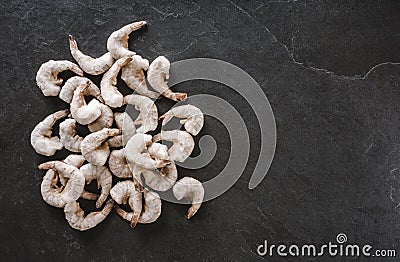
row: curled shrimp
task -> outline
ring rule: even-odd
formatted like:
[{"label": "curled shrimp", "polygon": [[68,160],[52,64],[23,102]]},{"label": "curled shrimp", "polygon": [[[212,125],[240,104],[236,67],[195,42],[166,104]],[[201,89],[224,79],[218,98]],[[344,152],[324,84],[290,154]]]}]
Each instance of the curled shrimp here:
[{"label": "curled shrimp", "polygon": [[126,145],[127,141],[135,134],[136,134],[136,128],[134,122],[130,116],[125,112],[119,113],[121,112],[118,112],[114,114],[115,121],[118,128],[122,130],[122,134],[108,139],[108,144],[109,142],[110,147],[121,147],[125,145]]},{"label": "curled shrimp", "polygon": [[106,166],[99,166],[89,163],[84,165],[80,168],[80,170],[85,178],[86,183],[89,184],[94,180],[97,180],[97,187],[100,188],[101,186],[101,193],[96,203],[96,208],[100,208],[102,205],[106,200],[110,192],[112,185],[112,177],[111,173]]},{"label": "curled shrimp", "polygon": [[50,156],[54,155],[57,150],[61,150],[63,147],[63,145],[58,137],[52,137],[52,129],[56,121],[61,119],[65,117],[69,114],[69,110],[62,110],[54,113],[48,116],[42,121],[37,125],[36,125],[31,134],[31,144],[35,151],[41,155]]},{"label": "curled shrimp", "polygon": [[63,71],[69,70],[83,77],[83,71],[75,64],[69,61],[65,60],[53,61],[55,60],[50,60],[47,62],[42,64],[37,73],[36,78],[36,82],[42,92],[46,96],[57,96],[61,90],[60,86],[64,79],[58,78],[58,74]]},{"label": "curled shrimp", "polygon": [[80,152],[80,145],[83,139],[83,138],[78,135],[76,131],[76,120],[72,119],[67,119],[60,123],[59,128],[59,132],[60,140],[64,147],[68,150],[72,152]]},{"label": "curled shrimp", "polygon": [[114,203],[115,202],[111,199],[106,202],[106,203],[103,209],[99,211],[92,212],[85,216],[84,212],[77,201],[72,201],[66,204],[64,208],[65,217],[71,227],[80,231],[84,231],[92,228],[96,226],[100,223],[105,220],[105,219],[112,210]]},{"label": "curled shrimp", "polygon": [[118,135],[120,134],[120,130],[118,129],[103,128],[102,130],[92,133],[86,136],[83,140],[81,144],[81,151],[86,160],[91,163],[95,165],[103,166],[106,162],[110,152],[108,144],[106,141],[108,137]]},{"label": "curled shrimp", "polygon": [[117,84],[117,76],[122,67],[128,63],[133,59],[130,57],[124,57],[117,60],[112,66],[103,76],[100,84],[102,97],[103,97],[105,104],[113,108],[121,107],[123,104],[123,95],[120,93],[115,85]]},{"label": "curled shrimp", "polygon": [[134,105],[136,109],[140,111],[138,116],[133,123],[136,125],[142,125],[135,132],[142,133],[146,133],[152,131],[156,129],[158,124],[158,113],[157,108],[153,100],[147,97],[140,95],[128,95],[124,97],[124,104],[129,104]]},{"label": "curled shrimp", "polygon": [[112,65],[114,61],[114,60],[110,53],[108,52],[103,55],[102,56],[97,58],[93,58],[89,56],[82,53],[78,48],[77,42],[76,42],[75,38],[71,35],[69,35],[69,41],[71,54],[81,68],[87,73],[93,75],[98,75],[103,73],[107,71]]},{"label": "curled shrimp", "polygon": [[110,192],[111,196],[115,201],[116,203],[120,204],[124,204],[128,203],[132,211],[133,212],[128,212],[124,210],[118,206],[116,206],[116,210],[119,215],[124,219],[129,221],[132,228],[135,227],[139,219],[142,209],[142,194],[137,188],[134,182],[129,180],[124,180],[126,181],[119,182],[112,188]]},{"label": "curled shrimp", "polygon": [[153,189],[161,192],[166,191],[173,187],[177,179],[178,175],[175,163],[172,160],[171,163],[168,165],[164,167],[159,170],[151,170],[145,169],[141,172],[143,172],[143,176],[145,180],[146,185],[147,185]]},{"label": "curled shrimp", "polygon": [[171,160],[181,162],[185,161],[189,157],[193,150],[195,144],[192,136],[188,132],[180,130],[174,130],[170,131],[162,131],[158,134],[153,137],[153,141],[156,142],[162,140],[171,141],[174,144],[169,148],[168,153]]},{"label": "curled shrimp", "polygon": [[63,86],[59,94],[59,98],[68,103],[71,103],[74,93],[75,90],[82,84],[84,84],[88,82],[90,83],[86,89],[84,90],[83,95],[89,95],[94,97],[100,101],[103,102],[103,98],[101,97],[101,93],[99,88],[89,79],[85,77],[77,76],[75,76],[68,79]]},{"label": "curled shrimp", "polygon": [[184,119],[179,122],[182,124],[184,124],[186,131],[195,136],[199,133],[203,126],[204,122],[204,118],[203,114],[200,109],[194,106],[190,105],[181,105],[183,106],[178,106],[173,108],[160,117],[160,119],[163,119],[162,126],[166,125],[173,117],[182,118]]},{"label": "curled shrimp", "polygon": [[192,205],[189,209],[187,214],[187,218],[190,219],[197,211],[200,207],[202,203],[204,196],[204,187],[203,189],[202,183],[195,179],[190,177],[185,177],[181,179],[174,185],[173,189],[173,193],[175,197],[179,200],[183,199],[184,198],[191,202],[193,204]]},{"label": "curled shrimp", "polygon": [[129,178],[133,175],[131,171],[130,167],[126,161],[125,156],[124,149],[121,149],[117,150],[113,150],[110,155],[108,162],[110,170],[114,175],[120,178]]},{"label": "curled shrimp", "polygon": [[113,123],[114,119],[114,114],[113,112],[107,105],[100,103],[100,107],[101,115],[93,122],[88,125],[88,129],[92,132],[95,132],[101,130],[101,129],[111,127]]},{"label": "curled shrimp", "polygon": [[141,212],[138,222],[144,224],[155,222],[157,220],[161,213],[161,208],[162,204],[161,200],[159,196],[156,192],[148,191],[150,190],[145,189],[143,193],[144,201],[144,205]]},{"label": "curled shrimp", "polygon": [[148,69],[147,74],[147,79],[152,88],[164,96],[172,100],[177,101],[184,101],[187,97],[187,93],[178,93],[172,92],[168,86],[167,82],[165,81],[169,79],[170,62],[163,56],[159,56],[151,63]]},{"label": "curled shrimp", "polygon": [[[81,195],[83,191],[85,180],[83,175],[77,167],[65,163],[60,161],[50,161],[42,164],[37,167],[42,170],[48,170],[50,169],[55,172],[47,172],[44,178],[42,183],[41,190],[42,196],[45,202],[53,206],[60,207],[64,207],[66,203],[77,200]],[[66,184],[65,188],[57,188],[56,172],[65,177],[69,177],[68,181]]]},{"label": "curled shrimp", "polygon": [[132,56],[136,54],[135,52],[128,50],[128,44],[129,34],[139,29],[147,24],[146,21],[138,21],[140,22],[135,22],[124,26],[118,30],[113,32],[108,39],[107,44],[107,50],[109,51],[113,58],[118,59],[128,56]]},{"label": "curled shrimp", "polygon": [[101,113],[100,103],[97,99],[92,99],[87,105],[84,97],[85,91],[90,85],[89,81],[78,86],[74,93],[70,106],[71,114],[74,119],[79,123],[83,125],[89,124],[93,122],[100,117]]},{"label": "curled shrimp", "polygon": [[158,93],[149,90],[146,83],[144,71],[148,69],[149,65],[149,60],[145,59],[138,55],[134,55],[131,62],[124,66],[121,71],[121,78],[127,85],[130,88],[140,95],[146,96],[154,99],[158,97]]}]

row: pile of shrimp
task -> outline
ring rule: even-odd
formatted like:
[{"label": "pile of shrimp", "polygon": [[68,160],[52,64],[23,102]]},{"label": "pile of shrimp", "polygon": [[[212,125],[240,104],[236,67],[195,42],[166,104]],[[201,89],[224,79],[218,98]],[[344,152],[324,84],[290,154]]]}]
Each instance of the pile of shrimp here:
[{"label": "pile of shrimp", "polygon": [[[36,81],[44,96],[57,96],[64,102],[68,104],[68,108],[53,113],[44,118],[31,132],[31,145],[37,153],[46,156],[53,156],[58,151],[64,149],[70,154],[63,159],[49,161],[39,165],[38,169],[46,171],[41,184],[41,196],[47,204],[64,210],[66,220],[72,228],[83,231],[93,228],[106,219],[113,209],[133,228],[138,224],[154,223],[160,215],[162,202],[159,193],[171,190],[177,200],[186,199],[191,205],[186,216],[189,220],[199,209],[204,199],[204,189],[201,182],[191,177],[186,176],[178,180],[178,172],[175,162],[183,162],[190,156],[195,145],[193,137],[199,133],[204,123],[204,116],[200,109],[189,104],[174,107],[160,117],[154,101],[162,101],[159,96],[176,101],[184,101],[188,94],[173,92],[168,85],[170,62],[163,56],[159,56],[151,63],[128,48],[129,35],[145,26],[146,21],[139,21],[124,26],[110,35],[107,41],[107,54],[94,58],[79,51],[76,39],[69,35],[70,52],[76,63],[66,60],[51,60],[41,65],[36,76]],[[174,117],[179,118],[185,130],[171,130],[155,134],[159,121],[164,126]],[[133,92],[124,96],[117,88],[117,77],[121,71],[121,78]],[[85,212],[80,205],[81,198],[93,202],[97,210],[92,212]],[[139,113],[135,120],[123,108],[131,104]],[[76,74],[65,81],[58,74],[68,70]],[[88,185],[95,180],[100,193],[89,192]],[[91,75],[101,75],[101,81],[97,85],[87,77]],[[79,126],[87,127],[89,134],[85,136],[80,135],[77,130]],[[172,145],[168,147],[160,141],[169,141]],[[54,134],[53,127],[58,125],[58,134]]]}]

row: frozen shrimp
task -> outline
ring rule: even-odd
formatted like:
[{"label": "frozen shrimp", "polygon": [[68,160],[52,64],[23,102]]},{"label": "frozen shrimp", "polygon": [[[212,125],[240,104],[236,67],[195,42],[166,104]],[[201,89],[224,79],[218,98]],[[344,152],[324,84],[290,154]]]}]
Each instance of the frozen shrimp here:
[{"label": "frozen shrimp", "polygon": [[41,155],[50,156],[54,155],[57,150],[61,150],[63,148],[63,144],[61,143],[59,138],[55,136],[52,138],[52,129],[56,121],[61,119],[65,117],[69,114],[69,110],[62,110],[54,113],[48,116],[42,121],[37,125],[36,125],[31,134],[31,144],[35,151]]},{"label": "frozen shrimp", "polygon": [[203,126],[204,122],[204,118],[203,114],[200,109],[194,106],[190,105],[184,105],[178,106],[173,108],[160,117],[160,119],[163,119],[162,126],[166,125],[173,117],[181,118],[183,119],[179,122],[184,125],[186,131],[195,136],[199,133]]},{"label": "frozen shrimp", "polygon": [[120,130],[118,129],[103,128],[102,130],[92,133],[86,136],[83,140],[81,144],[81,152],[87,161],[95,165],[103,166],[105,164],[110,153],[109,147],[107,142],[105,142],[108,137],[118,135],[120,134]]},{"label": "frozen shrimp", "polygon": [[96,208],[100,208],[102,205],[106,200],[110,192],[112,185],[112,177],[111,173],[106,166],[99,166],[89,163],[84,165],[80,168],[80,170],[85,178],[86,183],[89,184],[94,180],[97,180],[97,187],[100,188],[101,186],[101,193],[96,203]]},{"label": "frozen shrimp", "polygon": [[187,218],[190,219],[197,211],[200,207],[202,203],[204,196],[204,189],[202,183],[195,179],[190,177],[185,177],[181,179],[174,185],[173,189],[173,193],[175,197],[179,200],[180,200],[184,198],[186,199],[192,203],[192,205],[189,209],[187,214]]},{"label": "frozen shrimp", "polygon": [[75,167],[80,168],[83,164],[85,162],[85,158],[81,155],[75,154],[69,154],[63,161],[64,163],[75,166]]},{"label": "frozen shrimp", "polygon": [[101,103],[100,105],[101,115],[93,122],[88,125],[88,129],[92,132],[95,132],[101,130],[101,129],[111,127],[113,123],[114,119],[114,115],[112,110],[106,105]]},{"label": "frozen shrimp", "polygon": [[159,56],[151,63],[148,69],[147,74],[147,79],[152,88],[164,96],[172,100],[177,101],[184,101],[187,97],[187,93],[178,93],[172,92],[168,86],[167,81],[169,78],[170,62],[163,56]]},{"label": "frozen shrimp", "polygon": [[130,88],[140,95],[146,96],[154,99],[158,97],[159,95],[157,92],[151,91],[148,88],[146,83],[144,71],[148,69],[149,65],[149,60],[145,59],[138,55],[134,55],[131,62],[124,66],[121,71],[121,78],[127,85]]},{"label": "frozen shrimp", "polygon": [[101,113],[101,106],[99,101],[93,98],[87,105],[84,97],[85,91],[90,85],[89,81],[78,86],[74,93],[70,106],[71,114],[74,119],[79,123],[83,125],[89,124],[93,122],[100,117]]},{"label": "frozen shrimp", "polygon": [[83,76],[83,71],[75,64],[69,61],[65,60],[53,61],[55,60],[50,60],[43,64],[42,64],[37,73],[36,78],[36,82],[42,92],[46,96],[57,96],[61,89],[60,85],[61,85],[64,79],[58,78],[58,74],[63,71],[70,70],[78,75]]},{"label": "frozen shrimp", "polygon": [[112,210],[114,203],[113,199],[109,199],[102,210],[98,211],[92,212],[85,216],[84,212],[77,201],[73,201],[66,204],[64,208],[65,217],[71,227],[80,231],[84,231],[92,228],[96,226],[100,223],[105,220],[105,219]]},{"label": "frozen shrimp", "polygon": [[93,58],[89,56],[82,53],[78,48],[77,42],[76,42],[75,38],[71,35],[69,35],[69,41],[71,54],[78,64],[82,69],[84,71],[89,74],[94,75],[98,75],[103,73],[107,71],[112,65],[114,60],[110,53],[108,52],[103,55],[102,56],[97,58]]},{"label": "frozen shrimp", "polygon": [[147,185],[153,189],[161,192],[166,191],[173,187],[177,179],[178,175],[175,163],[172,160],[171,163],[168,165],[160,169],[160,171],[156,170],[152,170],[144,169],[143,172],[143,176],[145,180],[146,185]]},{"label": "frozen shrimp", "polygon": [[108,39],[107,44],[107,49],[113,57],[115,59],[119,59],[123,57],[130,56],[132,56],[136,54],[135,52],[128,50],[128,42],[129,36],[132,32],[137,30],[146,25],[146,21],[138,21],[140,22],[136,22],[126,25],[118,30],[113,32]]},{"label": "frozen shrimp", "polygon": [[156,129],[158,124],[158,113],[157,108],[153,100],[147,97],[140,95],[128,95],[124,97],[124,103],[134,105],[136,109],[140,111],[138,116],[133,123],[136,125],[142,125],[135,131],[138,133],[146,133],[152,131]]},{"label": "frozen shrimp", "polygon": [[170,158],[168,154],[168,147],[165,145],[159,143],[153,142],[148,148],[148,152],[152,158],[156,159],[165,160],[169,160]]},{"label": "frozen shrimp", "polygon": [[85,77],[77,76],[75,76],[68,79],[63,86],[59,94],[59,98],[68,103],[71,103],[74,93],[75,90],[82,84],[84,84],[88,82],[90,83],[87,88],[83,91],[83,95],[87,96],[88,95],[92,96],[99,100],[99,101],[104,102],[99,88],[89,79]]},{"label": "frozen shrimp", "polygon": [[115,201],[116,203],[121,204],[125,204],[128,202],[132,212],[128,212],[124,210],[118,206],[116,206],[116,210],[119,215],[124,219],[130,221],[130,225],[133,229],[135,227],[139,219],[142,209],[142,193],[137,189],[137,185],[133,181],[127,180],[118,183],[112,188],[110,192],[111,196]]},{"label": "frozen shrimp", "polygon": [[117,136],[112,137],[107,140],[111,148],[112,147],[121,147],[125,145],[126,145],[127,141],[136,133],[136,128],[134,122],[130,116],[125,112],[119,113],[121,112],[114,113],[114,117],[117,127],[122,130],[122,134]]},{"label": "frozen shrimp", "polygon": [[105,104],[113,108],[121,107],[123,104],[123,96],[118,90],[116,86],[117,80],[117,76],[122,67],[128,63],[133,59],[130,57],[124,57],[117,60],[113,65],[103,76],[100,85],[102,97],[103,97]]},{"label": "frozen shrimp", "polygon": [[158,134],[153,137],[153,141],[156,142],[162,140],[171,141],[174,144],[167,150],[171,160],[182,162],[188,158],[192,152],[195,144],[192,136],[188,132],[180,130],[174,130],[170,131],[162,131]]},{"label": "frozen shrimp", "polygon": [[156,192],[152,192],[146,189],[145,189],[143,193],[144,201],[144,205],[142,209],[143,209],[140,215],[138,222],[144,224],[151,223],[157,220],[161,213],[161,207],[162,203],[160,198],[158,194]]},{"label": "frozen shrimp", "polygon": [[60,140],[64,147],[68,150],[72,152],[80,152],[80,145],[83,139],[83,138],[78,135],[76,131],[76,120],[72,119],[65,119],[59,126],[59,132]]},{"label": "frozen shrimp", "polygon": [[109,165],[110,171],[116,176],[120,178],[128,178],[132,177],[132,173],[130,168],[127,162],[126,161],[125,156],[124,149],[121,149],[117,150],[113,150],[110,155],[108,163]]}]

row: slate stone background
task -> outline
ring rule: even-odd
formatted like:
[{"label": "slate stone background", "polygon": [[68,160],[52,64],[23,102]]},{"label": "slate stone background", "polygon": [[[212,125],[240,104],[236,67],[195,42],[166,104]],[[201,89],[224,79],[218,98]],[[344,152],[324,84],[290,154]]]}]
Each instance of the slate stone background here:
[{"label": "slate stone background", "polygon": [[[104,260],[111,261],[155,260],[159,261],[182,260],[217,260],[254,261],[263,260],[256,253],[257,246],[267,239],[270,243],[323,244],[335,240],[338,233],[346,233],[349,243],[370,244],[375,248],[400,249],[399,210],[395,208],[400,202],[400,65],[400,3],[396,1],[221,1],[175,2],[165,1],[4,1],[0,2],[1,56],[0,86],[1,108],[0,115],[1,175],[0,190],[1,210],[1,256],[4,261]],[[44,172],[37,170],[37,165],[47,159],[36,154],[30,145],[30,132],[39,121],[52,112],[68,107],[56,98],[45,98],[35,83],[35,76],[40,64],[50,59],[72,59],[69,53],[67,35],[73,34],[84,52],[97,57],[106,51],[106,41],[110,33],[123,25],[138,20],[148,20],[148,28],[130,37],[130,47],[149,60],[164,54],[172,62],[187,58],[206,57],[224,60],[244,69],[259,83],[271,103],[276,119],[278,140],[275,157],[266,179],[252,192],[246,188],[258,156],[260,135],[255,117],[246,101],[227,87],[204,81],[194,81],[179,85],[175,89],[194,94],[206,93],[218,96],[233,104],[246,121],[251,138],[251,155],[246,169],[240,180],[224,195],[203,205],[190,222],[183,217],[188,207],[163,202],[162,215],[155,224],[139,225],[133,230],[114,213],[98,227],[87,232],[80,232],[70,229],[61,210],[49,206],[41,200],[40,185]],[[206,168],[194,171],[179,168],[180,176],[190,175],[204,181],[218,174],[226,163],[230,140],[222,124],[211,118],[207,118],[203,133],[213,135],[218,143],[217,156]],[[324,257],[323,261],[340,261],[345,259]],[[356,261],[390,261],[384,260],[360,258]],[[67,153],[59,152],[52,159],[60,159]],[[275,256],[267,261],[286,261]],[[321,261],[321,257],[300,260]]]}]

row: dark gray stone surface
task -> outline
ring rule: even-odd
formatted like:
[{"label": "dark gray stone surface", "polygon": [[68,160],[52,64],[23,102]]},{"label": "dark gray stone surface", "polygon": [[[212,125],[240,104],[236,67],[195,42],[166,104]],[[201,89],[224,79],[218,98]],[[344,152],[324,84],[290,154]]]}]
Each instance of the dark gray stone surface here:
[{"label": "dark gray stone surface", "polygon": [[[106,260],[124,261],[141,260],[260,260],[255,249],[265,239],[272,243],[323,244],[334,240],[341,231],[347,235],[350,243],[370,244],[377,248],[395,249],[400,252],[399,215],[395,208],[400,202],[400,102],[400,66],[394,63],[400,61],[400,5],[398,1],[347,1],[334,4],[329,1],[218,1],[184,2],[152,1],[4,1],[0,2],[1,56],[0,87],[1,107],[1,175],[0,190],[1,212],[1,254],[3,261]],[[42,63],[50,59],[72,59],[69,53],[67,35],[74,34],[81,49],[97,57],[106,51],[106,39],[112,31],[134,20],[148,20],[149,27],[130,39],[130,47],[150,60],[163,54],[172,62],[187,58],[206,57],[224,60],[243,68],[261,85],[271,104],[276,118],[278,137],[275,158],[266,178],[254,191],[247,190],[247,183],[257,160],[260,135],[255,117],[246,101],[227,87],[204,81],[193,81],[175,87],[191,94],[207,93],[219,96],[234,105],[246,121],[251,138],[252,151],[246,170],[240,181],[221,197],[206,203],[190,222],[183,217],[188,207],[164,203],[162,215],[155,224],[139,225],[133,230],[115,214],[93,230],[81,233],[71,229],[66,222],[62,210],[50,207],[41,200],[40,185],[43,173],[35,167],[48,158],[37,155],[30,145],[30,133],[34,126],[49,113],[67,107],[57,98],[44,97],[35,83],[36,71]],[[227,159],[230,142],[222,123],[208,118],[202,134],[213,135],[218,143],[218,154],[211,164],[200,170],[179,170],[181,176],[188,175],[204,181],[221,171]],[[66,152],[60,152],[50,159],[60,159]]]}]

